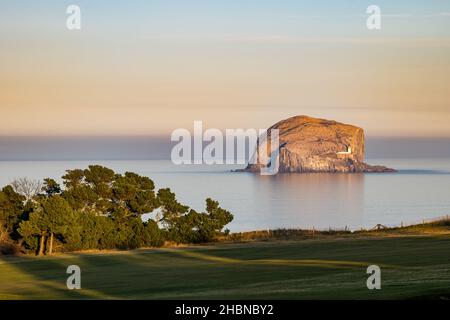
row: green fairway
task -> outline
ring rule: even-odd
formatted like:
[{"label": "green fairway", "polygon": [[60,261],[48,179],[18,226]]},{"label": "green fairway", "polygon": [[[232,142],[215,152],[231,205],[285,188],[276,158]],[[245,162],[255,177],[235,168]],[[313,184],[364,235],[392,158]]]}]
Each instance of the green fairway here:
[{"label": "green fairway", "polygon": [[[32,257],[0,257],[0,299],[64,299],[68,298],[87,299],[109,298],[130,299],[280,299],[322,299],[329,298],[346,299],[383,299],[445,297],[450,297],[450,237],[437,235],[426,237],[408,236],[359,239],[309,240],[301,241],[280,241],[240,244],[221,244],[213,246],[176,249],[159,249],[95,254],[81,253],[42,258]],[[381,266],[382,290],[368,290],[366,286],[366,269],[371,263]],[[82,272],[82,289],[70,291],[66,287],[66,268],[70,265],[79,265]]]}]

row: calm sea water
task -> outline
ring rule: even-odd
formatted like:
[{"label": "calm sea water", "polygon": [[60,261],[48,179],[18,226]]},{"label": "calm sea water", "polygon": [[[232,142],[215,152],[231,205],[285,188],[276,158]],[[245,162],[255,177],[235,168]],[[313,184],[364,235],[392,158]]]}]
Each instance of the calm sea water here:
[{"label": "calm sea water", "polygon": [[100,164],[111,168],[118,172],[132,171],[148,176],[154,180],[157,187],[169,187],[176,193],[179,200],[197,210],[204,209],[204,200],[208,197],[219,200],[221,205],[232,212],[236,218],[229,227],[233,232],[261,229],[286,228],[347,228],[354,229],[372,227],[379,223],[386,225],[398,225],[402,222],[406,224],[442,216],[450,215],[450,159],[377,159],[366,161],[372,164],[382,164],[398,169],[399,173],[387,174],[282,174],[275,176],[263,176],[247,173],[234,173],[229,171],[242,166],[177,166],[167,161],[0,161],[0,185],[7,185],[13,178],[25,176],[36,179],[42,179],[46,177],[57,179],[63,175],[66,169],[84,168],[91,164]]}]

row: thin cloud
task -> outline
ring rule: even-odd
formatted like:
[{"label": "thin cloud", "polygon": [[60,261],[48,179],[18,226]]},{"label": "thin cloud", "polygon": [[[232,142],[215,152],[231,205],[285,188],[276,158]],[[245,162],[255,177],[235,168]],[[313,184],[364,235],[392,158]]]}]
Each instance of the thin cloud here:
[{"label": "thin cloud", "polygon": [[438,12],[440,13],[428,14],[430,15],[425,15],[425,17],[450,17],[450,12]]},{"label": "thin cloud", "polygon": [[[445,17],[450,17],[450,12],[441,12],[424,14],[402,13],[384,13],[381,7],[381,17],[384,18],[422,18]],[[359,14],[337,15],[296,15],[291,17],[301,19],[304,18],[328,19],[333,18],[366,18],[371,14],[363,13],[357,13]]]},{"label": "thin cloud", "polygon": [[[414,17],[414,14],[408,13],[383,13],[383,11],[381,11],[381,17],[384,18],[407,18]],[[354,14],[350,15],[341,16],[346,18],[351,17],[366,18],[371,15],[369,14]]]},{"label": "thin cloud", "polygon": [[135,37],[142,40],[157,41],[214,41],[235,43],[262,44],[339,44],[362,45],[388,45],[401,46],[424,47],[450,47],[450,38],[383,38],[361,37],[304,37],[292,35],[279,35],[276,34],[272,35],[140,35]]}]

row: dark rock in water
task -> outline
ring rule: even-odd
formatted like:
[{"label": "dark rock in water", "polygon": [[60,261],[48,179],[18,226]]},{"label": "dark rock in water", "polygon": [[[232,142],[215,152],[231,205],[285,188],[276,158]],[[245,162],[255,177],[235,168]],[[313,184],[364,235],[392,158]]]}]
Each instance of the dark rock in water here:
[{"label": "dark rock in water", "polygon": [[[339,123],[335,121],[313,118],[306,116],[296,116],[277,123],[270,128],[268,132],[270,137],[270,129],[279,129],[279,172],[285,173],[296,172],[341,172],[345,173],[358,172],[395,172],[395,170],[382,166],[374,166],[364,163],[365,150],[364,133],[363,129],[352,125]],[[242,171],[255,172],[260,172],[261,164],[250,164]]]}]

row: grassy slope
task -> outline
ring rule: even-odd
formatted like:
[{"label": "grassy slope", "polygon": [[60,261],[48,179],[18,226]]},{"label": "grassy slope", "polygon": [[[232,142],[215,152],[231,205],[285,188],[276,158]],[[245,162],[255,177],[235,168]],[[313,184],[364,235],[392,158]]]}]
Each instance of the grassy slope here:
[{"label": "grassy slope", "polygon": [[[237,299],[256,298],[304,298],[308,299],[325,298],[379,299],[450,296],[450,235],[406,236],[376,237],[264,242],[243,244],[219,244],[214,246],[176,249],[161,249],[95,254],[81,253],[42,258],[30,257],[14,257],[0,258],[0,298],[7,299],[26,298],[37,299],[84,298],[195,299],[233,298]],[[382,291],[369,291],[366,287],[366,268],[370,263],[382,266]],[[66,267],[71,264],[79,265],[82,270],[82,290],[70,291],[65,288]]]}]

